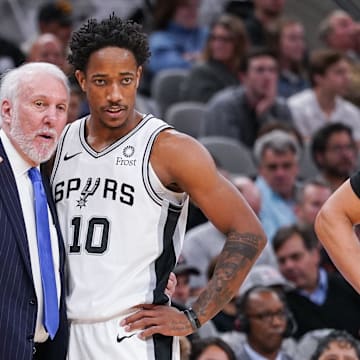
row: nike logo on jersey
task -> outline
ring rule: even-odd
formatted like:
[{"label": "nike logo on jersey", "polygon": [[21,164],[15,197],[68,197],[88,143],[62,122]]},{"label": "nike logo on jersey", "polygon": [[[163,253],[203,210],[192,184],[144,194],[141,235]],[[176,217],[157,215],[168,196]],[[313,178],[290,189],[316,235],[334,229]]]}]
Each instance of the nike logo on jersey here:
[{"label": "nike logo on jersey", "polygon": [[134,333],[128,336],[125,336],[119,337],[119,335],[117,335],[117,343],[119,343],[123,341],[124,339],[129,338],[130,338],[136,334],[137,333]]},{"label": "nike logo on jersey", "polygon": [[83,152],[80,152],[70,155],[69,156],[67,152],[64,157],[64,161],[66,161],[82,153]]}]

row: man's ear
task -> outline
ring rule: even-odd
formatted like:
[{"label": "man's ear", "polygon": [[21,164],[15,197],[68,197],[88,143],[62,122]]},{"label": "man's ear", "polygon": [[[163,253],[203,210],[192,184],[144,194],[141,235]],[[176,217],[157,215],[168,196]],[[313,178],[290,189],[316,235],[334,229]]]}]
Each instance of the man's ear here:
[{"label": "man's ear", "polygon": [[3,123],[4,123],[10,126],[13,115],[13,107],[11,103],[8,99],[4,99],[1,105],[1,115]]},{"label": "man's ear", "polygon": [[86,85],[86,79],[85,74],[84,72],[80,70],[76,70],[75,72],[75,76],[83,92],[84,91],[85,93]]}]

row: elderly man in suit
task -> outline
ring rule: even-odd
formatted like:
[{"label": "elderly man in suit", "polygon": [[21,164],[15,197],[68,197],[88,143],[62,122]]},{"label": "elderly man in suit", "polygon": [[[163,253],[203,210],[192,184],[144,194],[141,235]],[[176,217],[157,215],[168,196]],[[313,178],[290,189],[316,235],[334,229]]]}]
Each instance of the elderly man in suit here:
[{"label": "elderly man in suit", "polygon": [[29,63],[12,70],[3,77],[0,92],[2,127],[0,131],[0,280],[1,289],[0,296],[0,359],[14,359],[18,360],[45,359],[59,360],[65,359],[67,347],[68,333],[65,309],[64,288],[64,250],[55,209],[49,186],[39,173],[39,165],[50,158],[56,146],[58,138],[66,122],[69,99],[69,89],[66,76],[55,65],[44,63]]}]

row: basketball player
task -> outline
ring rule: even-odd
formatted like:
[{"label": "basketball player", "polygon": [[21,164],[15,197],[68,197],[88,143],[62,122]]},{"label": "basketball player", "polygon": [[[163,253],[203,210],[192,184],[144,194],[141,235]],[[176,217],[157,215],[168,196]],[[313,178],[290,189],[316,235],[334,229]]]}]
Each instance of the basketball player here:
[{"label": "basketball player", "polygon": [[[124,22],[114,15],[100,22],[91,19],[74,33],[70,43],[71,53],[69,59],[75,70],[76,77],[89,102],[90,115],[67,126],[60,141],[51,178],[54,196],[66,245],[69,270],[67,308],[70,321],[70,342],[69,359],[179,359],[178,335],[188,335],[216,314],[234,295],[266,243],[265,236],[257,218],[236,189],[218,173],[210,155],[197,141],[172,129],[169,125],[149,114],[142,114],[135,110],[135,100],[143,66],[149,55],[147,39],[135,23]],[[212,280],[194,304],[192,309],[181,311],[167,305],[164,287],[181,251],[187,213],[188,195],[192,198],[214,224],[228,236]]]},{"label": "basketball player", "polygon": [[328,199],[318,213],[315,224],[315,229],[319,239],[325,248],[335,265],[350,284],[360,293],[360,272],[358,264],[360,257],[359,229],[357,224],[360,224],[360,172],[357,172],[341,185]]}]

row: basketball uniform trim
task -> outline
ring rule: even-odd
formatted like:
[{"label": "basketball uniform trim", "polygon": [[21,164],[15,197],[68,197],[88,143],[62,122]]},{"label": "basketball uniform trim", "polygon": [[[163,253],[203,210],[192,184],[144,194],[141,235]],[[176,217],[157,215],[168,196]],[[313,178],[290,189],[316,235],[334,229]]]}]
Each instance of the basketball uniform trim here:
[{"label": "basketball uniform trim", "polygon": [[69,131],[71,124],[68,124],[63,131],[59,140],[56,150],[53,168],[50,178],[50,184],[52,184],[54,176],[55,176],[59,166],[63,149],[64,144],[67,132]]},{"label": "basketball uniform trim", "polygon": [[91,147],[87,142],[85,137],[85,133],[86,121],[82,121],[80,128],[80,141],[85,151],[91,156],[95,158],[99,158],[106,155],[115,149],[120,146],[125,142],[143,127],[150,120],[155,117],[151,114],[146,114],[136,127],[130,131],[130,132],[114,142],[104,149],[102,151],[98,152],[91,148]]},{"label": "basketball uniform trim", "polygon": [[153,334],[154,351],[155,359],[158,360],[170,360],[172,359],[173,351],[173,337],[165,336],[159,334],[155,334],[154,336]]},{"label": "basketball uniform trim", "polygon": [[[160,132],[167,129],[173,128],[165,124],[154,131],[150,137],[148,142],[146,148],[143,158],[142,170],[143,174],[143,182],[146,190],[149,195],[157,204],[161,206],[163,202],[163,198],[159,196],[159,195],[155,190],[152,185],[149,175],[150,157],[151,152],[154,142],[156,138]],[[170,202],[172,210],[178,209],[180,212],[183,206],[183,203],[178,205]],[[156,173],[153,171],[154,175],[157,179],[159,186],[163,186],[161,182],[157,177]],[[170,192],[172,191],[164,187],[164,191]]]},{"label": "basketball uniform trim", "polygon": [[168,298],[164,291],[166,287],[168,278],[170,273],[170,270],[174,268],[176,261],[176,255],[173,240],[173,238],[180,214],[180,211],[172,211],[168,202],[167,203],[167,214],[165,222],[162,228],[162,232],[161,237],[163,244],[163,249],[162,253],[155,261],[155,267],[156,285],[153,292],[153,304],[164,304],[168,302]]}]

